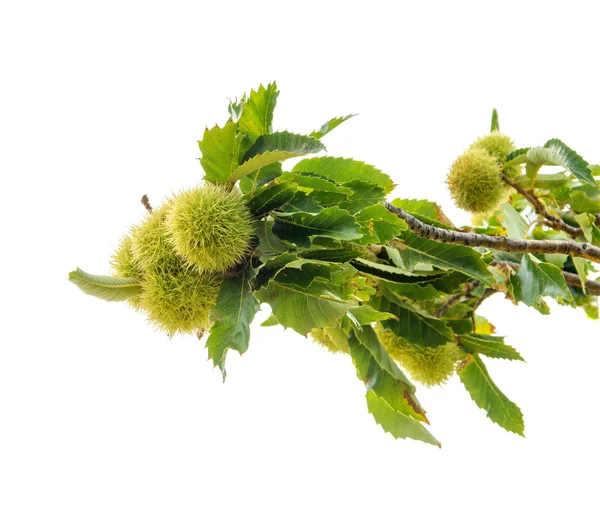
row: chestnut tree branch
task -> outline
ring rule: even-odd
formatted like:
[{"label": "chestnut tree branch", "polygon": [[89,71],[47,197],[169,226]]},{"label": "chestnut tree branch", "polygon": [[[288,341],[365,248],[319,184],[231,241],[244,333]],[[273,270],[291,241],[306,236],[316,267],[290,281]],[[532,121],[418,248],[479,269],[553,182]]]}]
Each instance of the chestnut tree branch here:
[{"label": "chestnut tree branch", "polygon": [[519,239],[502,236],[494,236],[456,231],[435,227],[419,220],[402,209],[394,206],[386,201],[381,202],[389,211],[405,221],[412,232],[421,237],[447,243],[464,245],[471,247],[480,247],[500,250],[517,253],[563,254],[580,257],[590,261],[600,263],[600,248],[585,242],[580,243],[572,240],[529,240]]},{"label": "chestnut tree branch", "polygon": [[[564,271],[561,272],[567,284],[581,288],[582,285],[580,277],[576,274]],[[593,295],[600,295],[600,281],[590,280],[585,280],[585,287],[587,292]],[[518,270],[522,266],[518,263],[510,261],[498,260],[494,260],[491,264],[495,266],[508,266],[514,270]]]},{"label": "chestnut tree branch", "polygon": [[483,302],[494,294],[498,292],[499,291],[494,288],[487,288],[484,292],[482,296],[478,299],[473,308],[473,313],[478,309]]},{"label": "chestnut tree branch", "polygon": [[458,302],[464,297],[469,297],[473,289],[479,285],[479,281],[475,280],[477,281],[467,283],[463,291],[457,293],[451,296],[435,313],[435,317],[439,318],[451,307]]},{"label": "chestnut tree branch", "polygon": [[557,230],[566,232],[568,234],[574,237],[578,237],[583,235],[583,229],[569,225],[563,219],[551,214],[541,200],[537,197],[533,191],[526,190],[501,172],[500,176],[504,182],[515,190],[529,201],[538,215],[542,216],[547,220],[543,223]]}]

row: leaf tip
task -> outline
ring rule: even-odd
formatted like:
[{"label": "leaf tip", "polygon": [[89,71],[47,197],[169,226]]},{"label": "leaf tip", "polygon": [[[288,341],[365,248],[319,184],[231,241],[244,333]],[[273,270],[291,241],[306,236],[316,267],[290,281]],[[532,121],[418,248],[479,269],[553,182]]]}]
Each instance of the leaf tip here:
[{"label": "leaf tip", "polygon": [[491,126],[490,128],[491,132],[498,131],[500,130],[499,122],[498,113],[496,108],[493,108],[492,113]]},{"label": "leaf tip", "polygon": [[216,360],[211,356],[209,351],[209,354],[207,358],[207,361],[212,361],[213,363],[213,368],[218,368],[221,374],[222,378],[222,382],[225,383],[227,373],[223,363]]}]

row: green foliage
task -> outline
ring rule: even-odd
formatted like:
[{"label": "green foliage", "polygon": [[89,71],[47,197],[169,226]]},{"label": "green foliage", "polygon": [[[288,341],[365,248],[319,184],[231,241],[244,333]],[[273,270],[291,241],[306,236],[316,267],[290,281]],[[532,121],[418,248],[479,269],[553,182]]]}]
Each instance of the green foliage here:
[{"label": "green foliage", "polygon": [[351,114],[346,116],[334,118],[329,120],[322,125],[319,129],[312,132],[310,136],[315,138],[320,139],[337,127],[347,120],[355,116],[355,114]]},{"label": "green foliage", "polygon": [[583,213],[600,214],[600,189],[596,188],[592,188],[588,186],[575,188],[571,196],[570,205],[576,213]]},{"label": "green foliage", "polygon": [[224,184],[231,180],[234,172],[238,168],[239,162],[237,158],[239,151],[239,143],[236,134],[236,124],[231,121],[222,128],[216,125],[211,129],[206,128],[202,140],[198,142],[202,156],[200,160],[202,166],[206,174],[205,179],[216,184]]},{"label": "green foliage", "polygon": [[263,166],[259,169],[239,179],[239,188],[248,198],[252,198],[254,195],[256,190],[262,186],[269,183],[282,174],[282,166],[281,162],[275,162],[271,164]]},{"label": "green foliage", "polygon": [[490,419],[508,431],[524,436],[524,425],[522,413],[518,406],[508,399],[493,382],[485,365],[477,354],[468,355],[458,372],[460,379],[476,404],[485,411]]},{"label": "green foliage", "polygon": [[240,354],[245,353],[249,345],[250,331],[249,326],[261,306],[252,293],[250,282],[254,274],[253,268],[246,268],[236,277],[224,279],[215,305],[211,311],[210,316],[213,323],[210,329],[210,335],[206,344],[210,357],[216,366],[220,367],[225,377],[225,356],[229,348],[237,350]]},{"label": "green foliage", "polygon": [[468,353],[475,353],[493,358],[524,361],[521,355],[512,347],[504,343],[504,338],[502,337],[477,334],[471,334],[473,335],[461,336],[458,337],[458,342],[463,350]]},{"label": "green foliage", "polygon": [[492,113],[491,126],[491,132],[498,130],[500,130],[499,119],[497,110],[494,108]]},{"label": "green foliage", "polygon": [[89,274],[78,268],[69,274],[69,280],[80,288],[86,294],[108,301],[124,301],[137,296],[141,294],[142,288],[139,279],[94,275]]},{"label": "green foliage", "polygon": [[500,177],[501,166],[497,163],[497,159],[484,148],[476,146],[470,148],[455,160],[451,167],[446,181],[451,195],[457,206],[472,213],[489,213],[497,207],[505,195],[505,187]]},{"label": "green foliage", "polygon": [[[125,301],[145,315],[152,325],[171,336],[176,333],[207,333],[206,345],[209,357],[225,376],[226,354],[231,349],[244,353],[249,347],[251,324],[262,303],[270,305],[272,314],[262,325],[287,327],[332,351],[347,353],[364,385],[368,410],[383,430],[398,438],[408,438],[439,446],[439,441],[427,430],[428,420],[411,381],[427,386],[444,384],[455,372],[474,401],[494,422],[509,431],[523,435],[522,411],[497,388],[482,360],[484,356],[500,360],[523,361],[521,354],[495,334],[495,326],[477,313],[484,299],[497,292],[513,303],[521,302],[547,315],[549,298],[598,319],[597,259],[583,255],[579,249],[594,250],[600,245],[600,166],[592,166],[558,139],[553,139],[538,147],[517,148],[509,137],[499,131],[498,114],[494,109],[490,134],[479,138],[453,162],[447,180],[453,200],[462,208],[475,213],[472,226],[456,227],[435,202],[399,196],[391,203],[403,213],[399,214],[383,200],[396,187],[390,176],[373,166],[347,157],[322,156],[303,159],[293,165],[286,160],[318,153],[325,148],[321,140],[353,115],[331,119],[309,135],[273,130],[273,115],[279,92],[273,82],[229,103],[225,122],[205,131],[199,145],[205,182],[199,187],[173,194],[121,239],[110,261],[114,276],[94,276],[77,269],[68,278],[86,293],[110,301]],[[555,247],[566,242],[578,246],[570,255]],[[539,170],[545,166],[561,166],[561,172],[543,174]],[[459,242],[474,236],[483,236],[471,248]],[[501,173],[516,181],[516,189],[505,186]],[[397,177],[399,195],[403,194],[402,175]],[[536,250],[526,247],[535,240]]]},{"label": "green foliage", "polygon": [[394,314],[398,319],[382,322],[383,327],[390,330],[396,335],[403,338],[408,342],[413,344],[417,344],[423,347],[440,347],[452,341],[454,334],[446,322],[417,307],[412,304],[396,299],[385,290],[384,291],[385,298],[380,299],[379,309]]},{"label": "green foliage", "polygon": [[586,184],[595,187],[596,185],[590,166],[581,156],[558,139],[550,139],[543,146],[515,151],[509,155],[507,161],[510,162],[505,168],[522,163],[526,163],[526,168],[525,181],[532,186],[536,184],[539,171],[544,165],[556,166],[560,166],[570,171],[582,184]]},{"label": "green foliage", "polygon": [[516,301],[521,301],[527,305],[532,306],[544,296],[548,296],[569,301],[573,299],[572,295],[566,284],[564,276],[561,273],[559,268],[549,263],[536,263],[534,259],[528,255],[524,255],[518,273],[510,279],[510,283],[514,297]]},{"label": "green foliage", "polygon": [[396,266],[413,270],[417,267],[425,264],[443,270],[459,272],[477,279],[485,284],[490,284],[493,280],[490,272],[480,253],[470,248],[440,242],[420,237],[408,231],[404,231],[395,243],[393,248],[388,248],[392,260]]},{"label": "green foliage", "polygon": [[446,217],[439,205],[433,202],[426,200],[396,198],[392,202],[392,204],[416,216],[421,219],[435,222],[443,223],[448,226],[452,225],[451,221]]},{"label": "green foliage", "polygon": [[259,300],[270,305],[277,320],[284,328],[288,327],[305,336],[311,329],[335,326],[341,316],[357,304],[332,288],[331,282],[336,280],[332,267],[316,267],[309,264],[303,268],[282,268],[258,294]]},{"label": "green foliage", "polygon": [[362,238],[360,227],[354,218],[345,210],[341,209],[337,206],[332,206],[321,211],[317,214],[305,213],[275,214],[275,223],[273,227],[273,232],[280,239],[294,243],[302,247],[308,247],[311,243],[310,239],[315,236],[326,237],[338,240],[356,240]]},{"label": "green foliage", "polygon": [[558,154],[561,158],[562,162],[560,165],[571,171],[574,176],[579,179],[582,183],[594,186],[595,184],[589,164],[578,154],[567,146],[559,139],[551,139],[545,143],[544,148],[550,149]]},{"label": "green foliage", "polygon": [[394,185],[390,177],[374,167],[365,163],[351,159],[327,157],[312,158],[303,160],[296,165],[293,170],[295,172],[321,175],[339,184],[346,184],[352,182],[366,183],[375,185],[383,189],[387,193],[393,190]]},{"label": "green foliage", "polygon": [[504,216],[504,223],[508,236],[521,239],[525,237],[528,227],[526,219],[509,203],[503,203],[501,209]]},{"label": "green foliage", "polygon": [[373,329],[369,325],[350,331],[349,339],[350,353],[359,378],[365,383],[367,392],[366,396],[368,409],[377,423],[381,425],[384,430],[397,438],[411,438],[439,446],[439,442],[431,434],[422,423],[428,423],[425,413],[414,394],[415,388],[389,356],[383,347]]},{"label": "green foliage", "polygon": [[231,179],[236,180],[262,168],[291,158],[321,151],[325,147],[320,141],[314,138],[286,132],[282,132],[264,135],[259,137],[245,154],[236,170],[231,173]]},{"label": "green foliage", "polygon": [[292,200],[298,190],[298,186],[292,183],[286,182],[281,182],[276,184],[264,187],[255,195],[249,200],[247,205],[249,210],[254,216],[259,217],[266,213],[280,208]]},{"label": "green foliage", "polygon": [[357,213],[355,217],[361,227],[364,234],[358,242],[362,244],[372,244],[374,243],[385,244],[397,237],[408,228],[406,223],[388,211],[385,207],[380,204],[374,204],[374,205],[366,207]]},{"label": "green foliage", "polygon": [[257,91],[252,90],[249,97],[244,103],[243,109],[238,122],[238,130],[246,134],[251,140],[255,140],[261,136],[272,132],[272,127],[273,115],[277,99],[279,93],[275,82],[269,84],[266,88],[261,85]]},{"label": "green foliage", "polygon": [[393,408],[384,398],[378,397],[374,390],[369,390],[366,396],[368,412],[372,414],[376,422],[382,427],[385,432],[390,433],[394,438],[410,439],[414,439],[437,446],[441,448],[441,443],[420,423],[413,418]]}]

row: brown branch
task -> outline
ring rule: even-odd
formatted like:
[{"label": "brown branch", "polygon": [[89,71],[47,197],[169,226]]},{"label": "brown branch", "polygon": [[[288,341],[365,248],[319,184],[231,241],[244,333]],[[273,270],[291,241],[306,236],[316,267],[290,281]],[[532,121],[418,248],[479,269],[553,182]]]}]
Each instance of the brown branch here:
[{"label": "brown branch", "polygon": [[144,194],[141,199],[141,202],[149,213],[153,213],[153,209],[150,204],[148,196],[145,194]]},{"label": "brown branch", "polygon": [[544,224],[560,231],[563,231],[574,237],[578,237],[583,235],[583,229],[569,225],[563,219],[551,214],[541,200],[536,196],[534,192],[525,189],[501,172],[500,176],[504,182],[515,190],[529,201],[538,215],[542,216],[546,219]]},{"label": "brown branch", "polygon": [[[581,288],[582,286],[580,277],[576,274],[564,271],[561,272],[567,284]],[[585,280],[585,287],[587,292],[593,295],[600,295],[600,281],[590,280]],[[518,270],[522,266],[518,263],[510,261],[499,260],[495,260],[490,263],[494,266],[508,266],[514,270]]]},{"label": "brown branch", "polygon": [[488,298],[499,291],[494,288],[487,288],[484,292],[483,294],[477,301],[473,307],[473,313],[477,310],[482,303]]},{"label": "brown branch", "polygon": [[519,253],[562,254],[580,257],[591,261],[600,263],[600,248],[585,242],[580,243],[572,240],[526,240],[500,236],[492,236],[480,234],[463,232],[435,227],[423,222],[401,209],[394,206],[388,202],[381,202],[388,210],[407,222],[409,229],[418,236],[447,243],[463,245],[471,247],[481,247]]},{"label": "brown branch", "polygon": [[600,228],[600,213],[596,213],[598,214],[595,214],[595,220],[594,222],[596,226]]},{"label": "brown branch", "polygon": [[435,317],[439,318],[452,306],[459,301],[464,297],[468,297],[474,288],[479,285],[479,281],[475,281],[466,284],[464,290],[451,296],[435,313]]}]

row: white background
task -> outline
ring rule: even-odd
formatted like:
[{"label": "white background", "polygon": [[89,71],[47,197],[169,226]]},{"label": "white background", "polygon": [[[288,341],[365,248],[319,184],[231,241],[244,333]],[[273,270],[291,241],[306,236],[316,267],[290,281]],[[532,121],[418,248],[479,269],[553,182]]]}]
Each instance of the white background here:
[{"label": "white background", "polygon": [[397,196],[436,199],[458,224],[468,219],[451,205],[443,182],[450,163],[476,136],[487,133],[492,106],[499,108],[501,126],[521,146],[538,145],[556,135],[592,162],[600,161],[598,75],[599,34],[593,2],[216,2],[14,2],[0,7],[1,320],[0,351],[0,528],[80,528],[511,527],[598,527],[598,477],[600,466],[597,445],[599,325],[578,312],[557,306],[549,318],[494,296],[481,309],[526,357],[526,365],[490,360],[487,365],[499,386],[524,409],[527,439],[505,432],[485,418],[455,378],[443,388],[418,390],[442,449],[385,435],[367,413],[363,389],[347,356],[332,356],[291,331],[254,326],[250,349],[242,358],[231,353],[225,385],[195,337],[166,339],[123,304],[111,304],[83,295],[66,277],[77,265],[92,273],[108,273],[108,258],[121,233],[145,215],[138,199],[145,192],[156,205],[171,192],[198,184],[201,174],[196,143],[206,126],[225,122],[227,99],[276,78],[281,90],[275,128],[307,133],[334,115],[361,113],[326,138],[329,154],[366,160],[394,176]]}]

